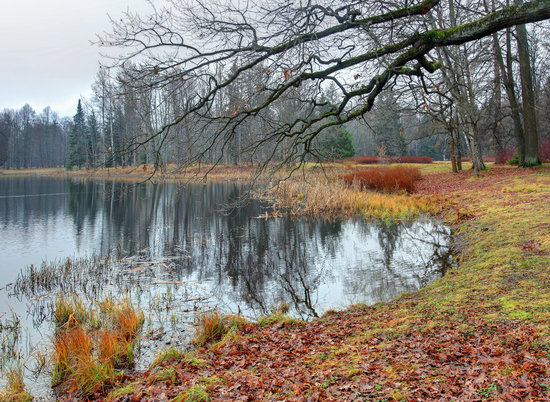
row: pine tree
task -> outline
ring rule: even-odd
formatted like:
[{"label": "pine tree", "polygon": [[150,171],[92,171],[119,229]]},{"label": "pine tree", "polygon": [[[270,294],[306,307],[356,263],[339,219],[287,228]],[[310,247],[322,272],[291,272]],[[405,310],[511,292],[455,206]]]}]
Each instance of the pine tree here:
[{"label": "pine tree", "polygon": [[342,159],[355,156],[355,151],[352,134],[344,127],[340,127],[334,130],[330,130],[322,135],[319,146],[319,151],[323,158],[324,159]]},{"label": "pine tree", "polygon": [[69,133],[68,156],[67,164],[66,165],[67,169],[83,166],[86,161],[87,149],[87,130],[85,116],[82,107],[80,99],[77,106],[77,112],[73,118],[73,124]]},{"label": "pine tree", "polygon": [[392,93],[384,93],[380,98],[374,115],[370,122],[370,126],[374,132],[374,137],[378,148],[383,148],[388,156],[402,156],[407,154],[407,144],[405,139],[401,122],[401,116],[400,107]]}]

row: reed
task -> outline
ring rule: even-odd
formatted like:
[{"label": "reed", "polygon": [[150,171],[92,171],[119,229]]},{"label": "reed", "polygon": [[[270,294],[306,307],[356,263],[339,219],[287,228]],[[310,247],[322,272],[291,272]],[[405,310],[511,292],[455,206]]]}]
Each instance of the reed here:
[{"label": "reed", "polygon": [[301,176],[297,176],[273,186],[260,196],[270,200],[276,210],[288,210],[292,215],[309,216],[342,217],[360,215],[366,218],[383,219],[406,219],[422,213],[432,213],[437,211],[437,206],[426,198],[415,195],[396,193],[382,193],[371,191],[362,191],[358,184],[349,185],[340,178],[344,174],[349,173],[349,169],[334,170],[326,173],[311,173]]}]

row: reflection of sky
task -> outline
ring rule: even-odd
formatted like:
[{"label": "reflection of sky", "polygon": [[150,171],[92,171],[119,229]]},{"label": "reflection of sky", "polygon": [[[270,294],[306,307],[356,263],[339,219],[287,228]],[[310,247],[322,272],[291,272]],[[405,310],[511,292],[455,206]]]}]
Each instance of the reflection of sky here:
[{"label": "reflection of sky", "polygon": [[[33,179],[5,180],[0,200],[0,228],[3,241],[0,250],[1,286],[14,281],[20,269],[29,264],[40,265],[42,261],[89,255],[94,252],[102,253],[120,244],[124,252],[132,254],[145,249],[151,258],[177,254],[182,258],[169,280],[184,280],[203,284],[218,295],[220,303],[228,309],[243,312],[252,317],[267,313],[272,306],[280,301],[290,302],[296,315],[307,317],[358,302],[370,304],[391,299],[403,292],[417,289],[439,275],[439,266],[432,266],[434,247],[412,237],[429,239],[435,226],[427,220],[405,225],[378,225],[358,220],[339,222],[284,218],[264,220],[255,218],[263,211],[257,203],[252,203],[229,213],[220,212],[221,204],[239,195],[239,189],[232,184],[183,186],[173,185],[139,185],[115,183]],[[443,241],[436,235],[434,243]],[[5,293],[0,292],[0,298],[5,299]],[[33,197],[19,197],[30,193]]]}]

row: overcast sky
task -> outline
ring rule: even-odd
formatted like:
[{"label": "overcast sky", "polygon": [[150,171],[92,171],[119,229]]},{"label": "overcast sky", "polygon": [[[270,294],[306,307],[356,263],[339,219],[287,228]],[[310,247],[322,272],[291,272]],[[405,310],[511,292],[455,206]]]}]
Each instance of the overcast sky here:
[{"label": "overcast sky", "polygon": [[28,103],[38,112],[48,105],[62,116],[72,116],[76,111],[76,104],[80,95],[89,96],[99,64],[99,48],[90,44],[90,40],[94,40],[97,34],[110,29],[108,14],[114,18],[120,17],[123,11],[129,9],[143,12],[150,9],[145,0],[0,0],[0,110],[7,108],[17,109]]}]

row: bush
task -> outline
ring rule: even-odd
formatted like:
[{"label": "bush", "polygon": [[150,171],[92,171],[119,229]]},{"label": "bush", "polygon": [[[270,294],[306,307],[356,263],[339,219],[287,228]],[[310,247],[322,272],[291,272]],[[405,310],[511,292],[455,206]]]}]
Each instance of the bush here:
[{"label": "bush", "polygon": [[495,158],[495,164],[499,165],[503,165],[513,158],[515,153],[515,149],[511,148],[507,148],[500,151],[496,153]]},{"label": "bush", "polygon": [[399,166],[393,167],[374,168],[364,169],[357,169],[352,173],[342,176],[343,181],[349,185],[356,183],[363,189],[369,189],[387,192],[396,192],[404,190],[410,193],[414,191],[415,182],[421,178],[421,174],[418,168]]},{"label": "bush", "polygon": [[428,156],[402,156],[394,159],[392,162],[399,163],[411,163],[428,164],[433,163],[433,158],[432,158]]}]

